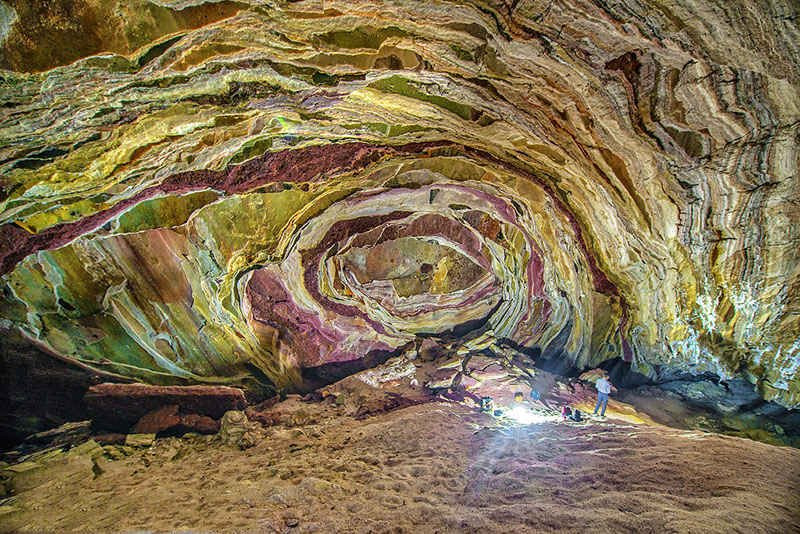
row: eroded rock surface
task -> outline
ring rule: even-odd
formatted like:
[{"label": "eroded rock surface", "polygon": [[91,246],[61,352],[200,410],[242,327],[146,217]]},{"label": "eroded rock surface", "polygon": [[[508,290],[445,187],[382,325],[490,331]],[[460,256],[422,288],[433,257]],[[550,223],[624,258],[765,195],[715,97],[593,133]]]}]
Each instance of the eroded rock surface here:
[{"label": "eroded rock surface", "polygon": [[[76,3],[72,11],[49,6],[45,17],[23,2],[3,3],[0,12],[0,44],[3,48],[0,123],[0,316],[4,327],[14,328],[61,357],[106,374],[158,384],[227,383],[262,392],[303,387],[304,376],[351,364],[353,368],[423,346],[468,354],[494,345],[582,369],[619,356],[650,377],[666,368],[749,380],[763,397],[790,406],[800,405],[800,228],[798,152],[800,70],[796,5],[789,2],[622,1],[422,2],[300,1],[263,8],[259,2],[170,1],[121,2],[113,13],[99,3]],[[73,28],[87,29],[78,47]]]}]

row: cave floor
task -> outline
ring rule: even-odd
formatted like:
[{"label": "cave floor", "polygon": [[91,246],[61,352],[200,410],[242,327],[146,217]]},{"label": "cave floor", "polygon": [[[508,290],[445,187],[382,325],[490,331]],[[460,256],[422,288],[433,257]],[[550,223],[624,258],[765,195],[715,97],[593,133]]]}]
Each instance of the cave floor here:
[{"label": "cave floor", "polygon": [[358,420],[340,415],[295,427],[273,427],[269,438],[245,451],[202,437],[166,438],[118,460],[108,460],[89,470],[54,471],[46,482],[9,500],[0,518],[1,531],[45,531],[360,532],[625,532],[788,532],[800,530],[800,450],[731,437],[607,419],[582,423],[553,422],[523,427],[499,427],[492,419],[456,404],[430,402]]}]

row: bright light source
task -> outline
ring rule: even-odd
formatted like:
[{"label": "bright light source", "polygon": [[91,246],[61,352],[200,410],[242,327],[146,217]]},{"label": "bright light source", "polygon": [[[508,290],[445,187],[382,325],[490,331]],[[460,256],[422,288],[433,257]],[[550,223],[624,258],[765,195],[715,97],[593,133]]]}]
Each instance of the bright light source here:
[{"label": "bright light source", "polygon": [[526,425],[542,423],[555,420],[557,417],[537,413],[522,405],[517,405],[505,412],[506,416],[514,420],[517,424]]}]

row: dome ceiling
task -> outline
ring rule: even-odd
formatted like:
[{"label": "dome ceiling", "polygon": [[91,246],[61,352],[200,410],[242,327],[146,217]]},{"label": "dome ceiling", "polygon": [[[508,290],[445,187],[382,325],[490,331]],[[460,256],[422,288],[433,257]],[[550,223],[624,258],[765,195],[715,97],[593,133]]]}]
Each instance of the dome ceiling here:
[{"label": "dome ceiling", "polygon": [[0,314],[3,326],[14,328],[60,357],[102,372],[153,383],[225,383],[256,387],[302,388],[304,371],[409,350],[424,337],[452,348],[478,349],[487,342],[580,369],[618,356],[652,377],[666,369],[749,378],[763,396],[793,407],[800,404],[800,203],[798,169],[800,36],[790,3],[709,2],[411,2],[309,1],[288,3],[139,0],[38,8],[11,1],[0,5],[1,72],[0,147]]}]

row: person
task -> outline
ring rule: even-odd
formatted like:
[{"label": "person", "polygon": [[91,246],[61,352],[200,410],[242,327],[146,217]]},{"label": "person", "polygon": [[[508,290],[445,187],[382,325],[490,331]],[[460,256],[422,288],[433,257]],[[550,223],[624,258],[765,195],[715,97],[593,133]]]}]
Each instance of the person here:
[{"label": "person", "polygon": [[573,409],[566,405],[563,406],[561,411],[562,421],[570,420],[575,422],[579,422],[583,421],[582,413],[577,409]]},{"label": "person", "polygon": [[605,374],[599,378],[596,383],[596,388],[598,392],[598,396],[596,406],[595,406],[593,415],[597,415],[598,411],[602,408],[599,416],[604,417],[607,405],[611,391],[616,389],[608,379],[608,375]]}]

